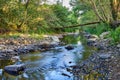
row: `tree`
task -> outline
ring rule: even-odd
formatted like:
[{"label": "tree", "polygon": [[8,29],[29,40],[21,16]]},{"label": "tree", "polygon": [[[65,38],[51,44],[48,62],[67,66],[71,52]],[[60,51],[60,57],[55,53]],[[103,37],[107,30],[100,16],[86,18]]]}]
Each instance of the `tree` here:
[{"label": "tree", "polygon": [[[54,5],[50,8],[52,8],[52,10],[56,16],[59,20],[59,25],[60,23],[61,27],[63,26],[67,26],[75,23],[74,22],[73,19],[72,21],[70,15],[72,14],[67,8],[62,6],[61,4],[56,4],[58,5]],[[73,23],[72,24],[72,22],[73,22]]]},{"label": "tree", "polygon": [[[103,0],[105,1],[101,0],[72,0],[75,1],[79,1],[80,2],[79,5],[83,4],[85,6],[90,7],[88,8],[94,11],[94,13],[99,20],[100,21],[104,23],[108,23],[109,24],[113,27],[115,27],[119,25],[120,25],[120,0]],[[83,11],[87,10],[87,8],[82,9],[84,8],[80,9]],[[82,5],[81,7],[83,7]]]},{"label": "tree", "polygon": [[55,4],[51,5],[47,4],[47,0],[16,0],[0,0],[0,31],[5,32],[15,31],[22,32],[38,32],[36,33],[42,32],[46,32],[44,31],[49,32],[51,30],[55,27],[59,27],[68,26],[75,23],[77,21],[75,21],[73,16],[72,15],[73,13],[67,9],[68,8],[62,6],[62,4]]}]

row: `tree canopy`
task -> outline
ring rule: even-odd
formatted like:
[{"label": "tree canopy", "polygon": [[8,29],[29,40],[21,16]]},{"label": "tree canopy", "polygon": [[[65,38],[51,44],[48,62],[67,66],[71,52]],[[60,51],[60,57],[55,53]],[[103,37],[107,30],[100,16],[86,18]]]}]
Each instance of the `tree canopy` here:
[{"label": "tree canopy", "polygon": [[57,4],[49,5],[45,3],[43,4],[42,2],[44,1],[36,0],[25,0],[27,1],[19,0],[0,0],[0,32],[18,31],[21,32],[34,31],[39,32],[43,31],[42,32],[46,31],[44,32],[51,31],[46,29],[48,28],[51,29],[55,27],[60,27],[74,24],[77,22],[74,20],[72,20],[70,15],[73,13],[66,8],[67,7],[62,6],[62,4]]},{"label": "tree canopy", "polygon": [[[71,0],[71,4],[72,4],[74,9],[72,9],[76,11],[80,10],[78,11],[83,11],[84,15],[86,14],[86,17],[88,13],[89,14],[88,18],[90,19],[90,16],[91,16],[93,15],[95,17],[92,17],[92,19],[96,20],[97,19],[102,22],[105,23],[107,23],[114,27],[119,25],[120,23],[120,0],[103,0],[105,1],[101,0]],[[91,12],[91,15],[90,15],[90,14]]]}]

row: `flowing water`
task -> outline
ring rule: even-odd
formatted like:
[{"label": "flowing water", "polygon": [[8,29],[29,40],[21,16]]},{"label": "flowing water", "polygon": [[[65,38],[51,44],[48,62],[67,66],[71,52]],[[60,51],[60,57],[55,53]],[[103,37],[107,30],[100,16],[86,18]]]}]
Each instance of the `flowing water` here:
[{"label": "flowing water", "polygon": [[[72,68],[70,67],[76,65],[77,65],[82,58],[83,56],[82,51],[83,53],[83,47],[80,42],[80,37],[78,36],[67,36],[63,38],[62,41],[66,43],[66,45],[60,46],[45,52],[41,52],[33,53],[22,55],[20,57],[22,61],[22,63],[24,63],[26,67],[25,71],[20,75],[16,76],[14,76],[4,72],[1,76],[0,74],[0,80],[74,80],[74,75],[69,71],[67,70]],[[12,64],[11,61],[7,60],[4,60],[0,62],[1,66],[0,68],[4,68],[7,64],[8,65]],[[67,50],[65,47],[68,45],[70,45],[74,47],[75,48],[71,50]]]}]

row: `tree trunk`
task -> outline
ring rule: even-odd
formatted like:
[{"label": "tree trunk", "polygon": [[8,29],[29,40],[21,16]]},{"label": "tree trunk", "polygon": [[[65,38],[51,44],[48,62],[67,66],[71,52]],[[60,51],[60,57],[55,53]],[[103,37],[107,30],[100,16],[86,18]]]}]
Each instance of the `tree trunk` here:
[{"label": "tree trunk", "polygon": [[118,20],[118,16],[120,15],[118,15],[120,8],[120,0],[110,0],[111,11],[112,15],[114,21],[117,21]]}]

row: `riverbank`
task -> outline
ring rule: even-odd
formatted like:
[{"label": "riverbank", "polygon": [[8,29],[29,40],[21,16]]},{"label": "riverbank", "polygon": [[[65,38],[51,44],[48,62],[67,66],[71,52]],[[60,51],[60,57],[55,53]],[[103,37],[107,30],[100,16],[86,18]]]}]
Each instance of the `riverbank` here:
[{"label": "riverbank", "polygon": [[94,35],[89,34],[87,33],[83,33],[83,34],[86,39],[88,47],[89,46],[96,47],[97,49],[98,50],[93,53],[92,54],[89,58],[78,65],[77,66],[73,66],[73,71],[72,71],[78,80],[80,79],[81,80],[89,80],[87,79],[91,80],[95,79],[99,80],[97,79],[102,80],[119,80],[120,78],[120,69],[119,71],[120,67],[120,44],[115,45],[111,45],[112,43],[111,39],[107,39],[99,38]]},{"label": "riverbank", "polygon": [[[87,59],[81,62],[79,65],[71,66],[72,68],[72,70],[67,69],[69,70],[67,71],[73,72],[73,73],[75,76],[75,80],[88,80],[86,79],[92,80],[96,79],[103,80],[119,80],[120,74],[120,70],[119,72],[120,66],[120,44],[114,45],[110,45],[112,44],[111,39],[106,39],[97,37],[96,35],[92,35],[87,33],[82,33],[84,36],[86,40],[86,44],[90,47],[94,47],[97,48],[97,51],[89,50],[93,52],[91,56]],[[45,36],[45,37],[40,39],[36,39],[28,37],[9,38],[0,38],[0,59],[3,60],[8,60],[14,57],[14,56],[18,56],[22,54],[27,54],[33,52],[42,51],[46,51],[56,47],[57,45],[58,47],[61,43],[58,38],[62,38],[62,36],[61,35],[57,35],[57,37],[55,36]],[[72,46],[69,47],[72,48]]]}]

